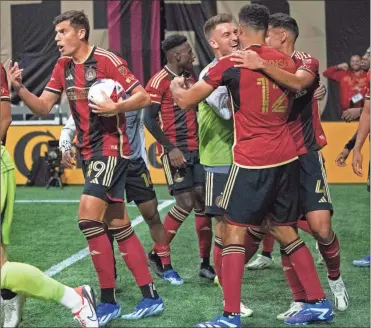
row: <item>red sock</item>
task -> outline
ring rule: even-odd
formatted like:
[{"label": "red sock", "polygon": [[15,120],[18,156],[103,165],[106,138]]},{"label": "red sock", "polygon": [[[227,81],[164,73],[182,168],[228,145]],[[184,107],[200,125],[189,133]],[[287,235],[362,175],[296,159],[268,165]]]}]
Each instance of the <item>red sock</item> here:
[{"label": "red sock", "polygon": [[212,223],[211,218],[207,217],[206,216],[201,214],[199,211],[195,210],[196,215],[195,218],[196,233],[197,233],[199,245],[199,254],[201,259],[210,257],[210,253],[211,249],[213,233],[212,235]]},{"label": "red sock", "polygon": [[155,244],[154,246],[154,250],[159,257],[163,266],[171,264],[170,247],[169,245],[163,245]]},{"label": "red sock", "polygon": [[138,285],[141,286],[151,284],[153,280],[148,268],[147,263],[147,258],[144,249],[137,236],[134,232],[130,224],[126,225],[126,226],[118,228],[109,228],[118,243],[118,247],[123,258],[127,266],[131,271]]},{"label": "red sock", "polygon": [[307,220],[305,220],[299,219],[297,222],[297,227],[306,232],[307,232],[307,233],[312,235],[312,232],[308,224]]},{"label": "red sock", "polygon": [[327,266],[328,274],[329,278],[333,278],[335,279],[339,277],[340,275],[340,251],[339,242],[337,237],[334,233],[334,236],[333,241],[326,245],[319,243],[318,242],[319,250]]},{"label": "red sock", "polygon": [[101,289],[110,288],[115,288],[116,283],[115,280],[115,273],[114,256],[112,247],[108,237],[104,229],[103,223],[98,221],[84,220],[79,220],[79,228],[84,234],[87,239],[92,260],[99,279],[99,284]]},{"label": "red sock", "polygon": [[246,233],[245,236],[245,242],[244,240],[246,253],[245,254],[245,264],[248,263],[251,258],[255,255],[259,248],[259,246],[261,242],[264,238],[266,234],[255,230],[250,228],[248,228]]},{"label": "red sock", "polygon": [[221,238],[215,236],[215,241],[213,249],[213,256],[214,266],[219,282],[219,283],[222,287],[222,259],[223,243],[221,239]]},{"label": "red sock", "polygon": [[262,246],[262,250],[263,252],[272,253],[274,248],[274,243],[275,239],[274,238],[271,234],[267,233],[263,240]]},{"label": "red sock", "polygon": [[177,232],[181,225],[189,214],[189,213],[179,207],[179,206],[175,205],[168,213],[165,217],[165,219],[163,225],[165,230],[166,236],[167,234],[169,244],[175,236]]},{"label": "red sock", "polygon": [[302,240],[299,238],[285,247],[282,251],[288,256],[293,267],[304,289],[307,296],[307,301],[312,301],[321,299],[325,298],[325,294],[321,285],[319,277],[314,264],[313,258],[308,248]]},{"label": "red sock", "polygon": [[307,298],[305,291],[292,265],[288,256],[283,252],[281,252],[281,261],[283,270],[287,281],[291,289],[294,301],[305,301]]},{"label": "red sock", "polygon": [[224,298],[225,302],[224,311],[232,313],[240,313],[241,292],[244,269],[245,248],[244,245],[231,244],[227,246],[224,246],[222,263],[223,289]]}]

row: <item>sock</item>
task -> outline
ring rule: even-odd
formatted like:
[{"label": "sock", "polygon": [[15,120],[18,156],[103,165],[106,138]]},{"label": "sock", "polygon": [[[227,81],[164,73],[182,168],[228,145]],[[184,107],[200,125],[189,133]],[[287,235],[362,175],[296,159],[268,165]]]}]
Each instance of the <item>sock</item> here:
[{"label": "sock", "polygon": [[213,255],[214,266],[219,282],[220,286],[222,286],[222,259],[223,243],[221,238],[216,236],[215,236],[214,240]]},{"label": "sock", "polygon": [[223,255],[222,263],[223,291],[225,303],[224,310],[226,312],[239,315],[240,311],[241,291],[243,274],[244,272],[245,246],[238,244],[231,244],[229,245],[225,245],[223,250],[222,257]]},{"label": "sock", "polygon": [[266,234],[263,240],[262,247],[262,255],[269,257],[271,257],[271,253],[273,252],[274,246],[274,241],[275,241],[273,236],[272,235],[268,233],[269,234]]},{"label": "sock", "polygon": [[131,271],[139,287],[150,284],[153,282],[152,278],[147,265],[147,258],[144,249],[137,236],[134,232],[132,228],[130,222],[128,225],[118,228],[110,228],[110,229],[118,244],[121,255],[130,271]]},{"label": "sock", "polygon": [[15,262],[11,262],[7,261],[3,266],[1,270],[1,287],[12,291],[15,293],[22,293],[26,296],[37,298],[44,300],[52,300],[59,303],[64,295],[65,286],[64,285],[49,277],[35,267],[27,264]]},{"label": "sock", "polygon": [[160,258],[164,271],[168,271],[168,270],[172,269],[171,262],[170,250],[170,246],[169,245],[165,245],[155,244],[153,248],[155,252]]},{"label": "sock", "polygon": [[148,284],[141,286],[140,287],[143,297],[144,298],[149,298],[158,299],[159,297],[158,293],[157,292],[153,283],[149,283],[151,284]]},{"label": "sock", "polygon": [[181,225],[189,214],[189,213],[181,208],[177,205],[175,205],[168,213],[165,217],[163,225],[168,239],[168,243],[170,244],[170,243],[176,234]]},{"label": "sock", "polygon": [[82,306],[82,299],[81,295],[79,295],[75,289],[65,286],[64,291],[63,297],[60,301],[61,304],[68,308],[72,310],[73,314],[74,313],[80,310]]},{"label": "sock", "polygon": [[114,255],[114,237],[110,231],[109,231],[108,227],[105,222],[104,224],[104,228],[107,235],[109,239],[112,249],[114,265],[115,276],[115,280],[117,280],[117,272],[116,263],[116,259]]},{"label": "sock", "polygon": [[281,250],[288,256],[293,267],[305,291],[308,300],[313,302],[325,298],[325,294],[321,285],[319,277],[314,264],[313,258],[308,248],[302,240],[298,238]]},{"label": "sock", "polygon": [[298,219],[300,220],[297,221],[297,227],[311,235],[312,235],[312,232],[310,228],[309,227],[307,220]]},{"label": "sock", "polygon": [[198,237],[199,249],[199,254],[201,259],[205,259],[203,258],[209,259],[211,250],[212,240],[212,223],[211,218],[208,217],[204,215],[203,211],[202,211],[195,209],[195,222],[196,232]]},{"label": "sock", "polygon": [[79,228],[84,234],[88,242],[90,254],[96,271],[98,276],[99,283],[101,290],[101,302],[116,304],[114,290],[116,284],[115,275],[115,263],[112,245],[106,232],[104,229],[104,224],[98,221],[84,220],[79,220]]},{"label": "sock", "polygon": [[210,266],[210,258],[208,257],[204,257],[206,258],[202,258],[201,261],[201,268],[209,268]]},{"label": "sock", "polygon": [[340,275],[340,248],[338,239],[335,233],[333,239],[329,244],[323,244],[318,242],[319,250],[326,264],[328,272],[328,277],[333,280],[337,280]]},{"label": "sock", "polygon": [[283,270],[287,281],[291,289],[294,302],[305,301],[307,297],[304,289],[291,263],[289,258],[281,248],[281,261]]},{"label": "sock", "polygon": [[17,294],[8,289],[3,289],[2,287],[1,292],[1,298],[4,300],[10,300],[14,298],[14,297],[18,295]]},{"label": "sock", "polygon": [[251,258],[255,255],[259,248],[260,243],[264,238],[266,234],[255,230],[250,228],[248,228],[246,233],[245,236],[245,242],[244,240],[246,253],[245,254],[245,264],[248,263]]}]

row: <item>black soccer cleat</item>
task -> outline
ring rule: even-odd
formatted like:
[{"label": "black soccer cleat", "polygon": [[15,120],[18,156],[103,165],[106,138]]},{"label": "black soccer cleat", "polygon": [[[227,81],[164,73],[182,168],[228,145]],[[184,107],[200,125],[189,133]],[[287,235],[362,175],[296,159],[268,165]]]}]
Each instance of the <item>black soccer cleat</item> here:
[{"label": "black soccer cleat", "polygon": [[216,275],[215,271],[212,266],[208,265],[209,266],[203,266],[201,265],[200,269],[199,276],[213,281]]},{"label": "black soccer cleat", "polygon": [[164,274],[163,273],[163,268],[162,263],[160,258],[154,251],[150,251],[147,255],[147,261],[148,265],[158,277],[163,278]]}]

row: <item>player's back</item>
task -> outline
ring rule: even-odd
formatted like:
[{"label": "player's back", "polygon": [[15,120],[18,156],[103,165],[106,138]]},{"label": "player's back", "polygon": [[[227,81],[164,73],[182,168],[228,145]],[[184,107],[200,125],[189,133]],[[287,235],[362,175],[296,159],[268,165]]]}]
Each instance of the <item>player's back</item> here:
[{"label": "player's back", "polygon": [[[239,97],[240,101],[239,108],[235,109],[235,118],[236,140],[234,148],[234,161],[238,164],[249,167],[265,167],[282,165],[295,159],[297,155],[296,148],[288,128],[287,121],[290,99],[289,91],[279,86],[271,79],[260,71],[253,71],[245,69],[239,69],[240,79],[240,87],[236,90],[230,89],[234,100]],[[275,65],[291,73],[295,73],[295,67],[294,63],[290,57],[272,48],[265,45],[255,45],[249,48],[255,51],[264,59],[268,60]]]}]

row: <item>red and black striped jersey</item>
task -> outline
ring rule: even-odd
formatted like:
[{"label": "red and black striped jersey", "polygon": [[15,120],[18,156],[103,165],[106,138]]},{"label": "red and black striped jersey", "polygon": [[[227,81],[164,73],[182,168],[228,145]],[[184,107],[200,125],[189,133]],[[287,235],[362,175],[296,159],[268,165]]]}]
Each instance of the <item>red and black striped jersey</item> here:
[{"label": "red and black striped jersey", "polygon": [[9,90],[7,75],[4,67],[2,63],[1,64],[1,101],[10,101]]},{"label": "red and black striped jersey", "polygon": [[[160,126],[167,138],[178,148],[183,151],[190,151],[198,149],[198,126],[196,112],[195,110],[183,110],[175,104],[170,88],[171,80],[177,75],[171,71],[165,66],[162,70],[157,73],[151,78],[146,87],[146,90],[149,94],[153,103],[156,103],[161,105],[160,111],[157,119]],[[164,153],[164,149],[161,144],[157,143],[157,151],[160,156]],[[195,82],[193,78],[191,78],[191,83]]]},{"label": "red and black striped jersey", "polygon": [[296,66],[297,70],[305,70],[315,77],[313,84],[308,88],[295,94],[288,120],[290,131],[296,144],[298,153],[300,155],[305,154],[310,150],[317,151],[323,148],[327,143],[326,137],[321,125],[318,101],[313,98],[314,91],[319,87],[320,78],[319,73],[319,64],[318,60],[308,54],[303,52],[295,51],[292,56]]},{"label": "red and black striped jersey", "polygon": [[[288,90],[282,88],[260,71],[254,71],[247,69],[234,67],[235,63],[230,60],[230,55],[219,60],[204,76],[204,80],[215,89],[221,85],[226,85],[231,97],[234,121],[234,133],[233,160],[236,165],[247,168],[260,169],[283,165],[297,159],[296,147],[288,127],[287,123],[290,98]],[[249,48],[257,52],[262,58],[291,73],[295,73],[296,69],[293,60],[288,56],[266,45],[254,45]]]},{"label": "red and black striped jersey", "polygon": [[98,80],[107,78],[114,80],[120,83],[128,94],[139,84],[138,80],[130,71],[127,67],[126,61],[109,51],[93,46],[90,54],[88,58],[84,63],[78,64],[74,63],[71,57],[61,57],[56,64],[45,90],[58,94],[60,94],[65,91],[68,99],[72,115],[76,124],[77,134],[77,145],[81,153],[82,159],[87,159],[97,156],[129,157],[130,153],[130,147],[126,131],[126,125],[125,114],[119,114],[110,117],[100,116],[92,112],[89,107],[88,98],[89,88]]}]

